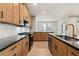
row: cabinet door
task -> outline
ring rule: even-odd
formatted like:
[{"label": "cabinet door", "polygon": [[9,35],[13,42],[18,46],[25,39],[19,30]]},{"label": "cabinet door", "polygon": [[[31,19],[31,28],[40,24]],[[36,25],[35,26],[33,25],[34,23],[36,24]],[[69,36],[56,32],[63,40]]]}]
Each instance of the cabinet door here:
[{"label": "cabinet door", "polygon": [[67,45],[64,43],[58,40],[56,41],[57,45],[57,55],[60,56],[67,56]]},{"label": "cabinet door", "polygon": [[68,56],[79,56],[79,51],[69,46],[68,47]]},{"label": "cabinet door", "polygon": [[3,4],[0,4],[0,22],[12,23],[13,21],[13,5],[9,3],[10,4],[5,3],[1,3]]},{"label": "cabinet door", "polygon": [[14,9],[13,7],[14,11],[14,21],[13,19],[14,23],[15,24],[19,25],[20,23],[20,18],[19,20],[20,16],[19,13],[20,15],[20,5],[16,3],[14,4],[13,5]]},{"label": "cabinet door", "polygon": [[48,34],[49,33],[45,32],[41,35],[43,35],[43,40],[48,40]]},{"label": "cabinet door", "polygon": [[6,5],[4,4],[0,4],[0,22],[5,22],[5,17],[4,16],[6,7],[5,9],[5,7]]},{"label": "cabinet door", "polygon": [[33,33],[33,40],[38,40],[38,33]]},{"label": "cabinet door", "polygon": [[52,36],[49,35],[48,44],[49,50],[52,55]]},{"label": "cabinet door", "polygon": [[7,4],[6,10],[6,14],[5,17],[6,21],[4,22],[11,23],[13,24],[13,4]]},{"label": "cabinet door", "polygon": [[[28,12],[27,5],[24,5],[24,18],[25,20],[28,16]],[[28,21],[28,20],[27,19],[27,21]]]},{"label": "cabinet door", "polygon": [[36,40],[42,40],[42,33],[38,32],[37,35],[38,35],[38,39]]},{"label": "cabinet door", "polygon": [[51,44],[52,48],[52,55],[56,56],[57,54],[57,45],[55,40],[56,40],[53,36],[52,39],[52,46]]},{"label": "cabinet door", "polygon": [[15,48],[14,52],[16,55],[17,56],[22,56],[22,40],[20,41],[15,44],[16,48]]},{"label": "cabinet door", "polygon": [[23,39],[22,46],[23,44],[22,48],[23,50],[22,49],[23,56],[26,56],[28,52],[29,46],[29,39],[30,38],[26,37]]},{"label": "cabinet door", "polygon": [[60,41],[56,38],[53,37],[52,40],[52,51],[53,55],[58,56],[66,56],[67,54],[67,45],[64,43]]},{"label": "cabinet door", "polygon": [[23,22],[24,18],[24,6],[21,2],[20,7],[20,23]]}]

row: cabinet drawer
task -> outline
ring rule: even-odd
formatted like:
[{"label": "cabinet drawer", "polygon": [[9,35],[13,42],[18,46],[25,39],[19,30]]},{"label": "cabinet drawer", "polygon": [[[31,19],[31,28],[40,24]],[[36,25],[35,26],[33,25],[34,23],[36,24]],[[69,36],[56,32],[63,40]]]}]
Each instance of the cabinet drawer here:
[{"label": "cabinet drawer", "polygon": [[14,53],[18,56],[22,56],[22,40],[20,41],[15,44],[16,48],[15,47]]}]

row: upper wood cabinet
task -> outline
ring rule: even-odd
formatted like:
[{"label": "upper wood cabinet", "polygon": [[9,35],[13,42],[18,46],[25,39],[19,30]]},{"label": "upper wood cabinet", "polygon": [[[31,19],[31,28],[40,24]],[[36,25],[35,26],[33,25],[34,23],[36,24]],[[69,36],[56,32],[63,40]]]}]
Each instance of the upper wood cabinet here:
[{"label": "upper wood cabinet", "polygon": [[24,18],[24,5],[22,4],[20,4],[20,23],[23,22]]},{"label": "upper wood cabinet", "polygon": [[31,23],[32,25],[32,18],[28,10],[28,8],[26,4],[20,3],[3,3],[1,4],[0,5],[0,22],[8,23],[12,24],[21,25],[22,22],[23,24],[24,19],[28,21],[31,29],[32,26]]},{"label": "upper wood cabinet", "polygon": [[16,3],[14,3],[13,6],[13,11],[14,9],[13,14],[13,23],[19,25],[20,23],[20,4]]},{"label": "upper wood cabinet", "polygon": [[13,4],[8,3],[10,4],[5,3],[1,3],[0,6],[0,22],[1,22],[13,23]]},{"label": "upper wood cabinet", "polygon": [[29,22],[30,28],[32,28],[32,17],[29,12],[29,10],[27,6],[27,4],[20,4],[20,20],[22,23],[24,19],[25,20]]}]

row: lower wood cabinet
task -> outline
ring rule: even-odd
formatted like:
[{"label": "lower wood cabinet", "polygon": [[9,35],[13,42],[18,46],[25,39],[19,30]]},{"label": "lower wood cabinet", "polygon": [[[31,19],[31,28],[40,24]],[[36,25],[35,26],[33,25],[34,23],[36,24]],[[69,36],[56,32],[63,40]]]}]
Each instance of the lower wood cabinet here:
[{"label": "lower wood cabinet", "polygon": [[52,36],[52,46],[51,44],[52,50],[52,55],[55,56],[79,56],[79,50],[76,49],[65,43],[61,41],[57,38]]},{"label": "lower wood cabinet", "polygon": [[23,41],[22,44],[23,45],[22,47],[23,51],[22,49],[22,55],[25,56],[27,55],[29,48],[29,39],[28,41],[29,37],[26,38],[25,38],[21,41]]},{"label": "lower wood cabinet", "polygon": [[56,49],[58,57],[59,56],[66,56],[67,54],[67,45],[64,43],[56,39],[55,49]]},{"label": "lower wood cabinet", "polygon": [[32,36],[33,34],[33,39],[34,41],[38,40],[38,33],[33,33]]},{"label": "lower wood cabinet", "polygon": [[52,38],[52,46],[51,44],[52,50],[52,55],[56,56],[57,54],[57,45],[55,40],[57,39],[53,37]]},{"label": "lower wood cabinet", "polygon": [[33,34],[33,40],[40,41],[47,41],[48,39],[48,32],[36,32],[34,33]]},{"label": "lower wood cabinet", "polygon": [[79,50],[77,50],[69,46],[68,47],[68,56],[79,56]]},{"label": "lower wood cabinet", "polygon": [[14,55],[19,56],[23,55],[22,54],[22,41],[19,41],[19,42],[15,44],[15,46]]},{"label": "lower wood cabinet", "polygon": [[28,36],[24,38],[18,42],[5,49],[2,51],[0,51],[0,56],[26,56],[28,52],[29,46],[29,40]]},{"label": "lower wood cabinet", "polygon": [[52,55],[57,56],[66,56],[67,54],[67,45],[57,39],[53,37],[52,40]]}]

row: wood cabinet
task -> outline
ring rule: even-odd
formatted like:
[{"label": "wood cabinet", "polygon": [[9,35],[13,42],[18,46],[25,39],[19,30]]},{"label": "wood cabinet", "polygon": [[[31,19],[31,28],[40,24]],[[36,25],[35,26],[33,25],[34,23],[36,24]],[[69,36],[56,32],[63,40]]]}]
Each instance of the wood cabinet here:
[{"label": "wood cabinet", "polygon": [[79,51],[76,49],[61,41],[57,38],[52,36],[52,46],[51,44],[52,48],[52,55],[57,56],[79,56]]},{"label": "wood cabinet", "polygon": [[20,3],[20,23],[23,22],[24,18],[24,5]]},{"label": "wood cabinet", "polygon": [[22,22],[23,24],[24,19],[28,21],[31,29],[32,25],[31,22],[32,24],[32,18],[28,10],[28,8],[26,4],[20,3],[3,3],[1,4],[0,5],[0,22],[9,23],[10,24],[21,25]]},{"label": "wood cabinet", "polygon": [[50,53],[52,54],[52,36],[49,36],[48,39],[48,45]]},{"label": "wood cabinet", "polygon": [[18,42],[12,45],[0,52],[0,56],[26,56],[28,52],[29,46],[29,39],[30,38],[26,37],[24,38]]},{"label": "wood cabinet", "polygon": [[67,54],[67,45],[57,39],[58,38],[52,37],[52,46],[51,44],[52,48],[52,55],[57,56],[66,56]]},{"label": "wood cabinet", "polygon": [[19,4],[6,3],[2,3],[1,5],[0,3],[0,22],[8,23],[13,24],[19,25]]},{"label": "wood cabinet", "polygon": [[27,6],[27,4],[23,4],[24,10],[24,14],[23,18],[30,23],[29,24],[30,30],[32,27],[32,17],[29,12],[29,10]]},{"label": "wood cabinet", "polygon": [[33,33],[33,40],[36,40],[34,41],[38,40],[38,33]]},{"label": "wood cabinet", "polygon": [[21,24],[20,23],[20,4],[16,3],[14,3],[13,6],[13,23],[17,25]]},{"label": "wood cabinet", "polygon": [[10,4],[5,3],[1,3],[3,4],[0,4],[0,22],[4,22],[11,23],[13,22],[13,5],[9,3]]},{"label": "wood cabinet", "polygon": [[17,43],[15,45],[16,49],[15,47],[14,53],[17,55],[15,56],[22,56],[22,40]]},{"label": "wood cabinet", "polygon": [[42,40],[48,40],[48,33],[46,32],[36,32],[34,33],[33,34],[33,40],[39,40],[37,41]]},{"label": "wood cabinet", "polygon": [[68,47],[68,56],[79,56],[79,50],[77,50],[69,46]]},{"label": "wood cabinet", "polygon": [[55,44],[56,42],[55,47],[56,51],[57,49],[57,55],[60,56],[66,56],[67,54],[67,45],[64,43],[56,39],[55,42],[56,40]]},{"label": "wood cabinet", "polygon": [[22,44],[23,45],[22,47],[23,51],[22,49],[22,55],[25,56],[27,55],[29,48],[29,38],[27,37],[28,38],[24,38]]},{"label": "wood cabinet", "polygon": [[53,37],[52,38],[52,46],[51,44],[52,50],[52,55],[56,56],[57,54],[57,45],[55,40],[57,39]]}]

